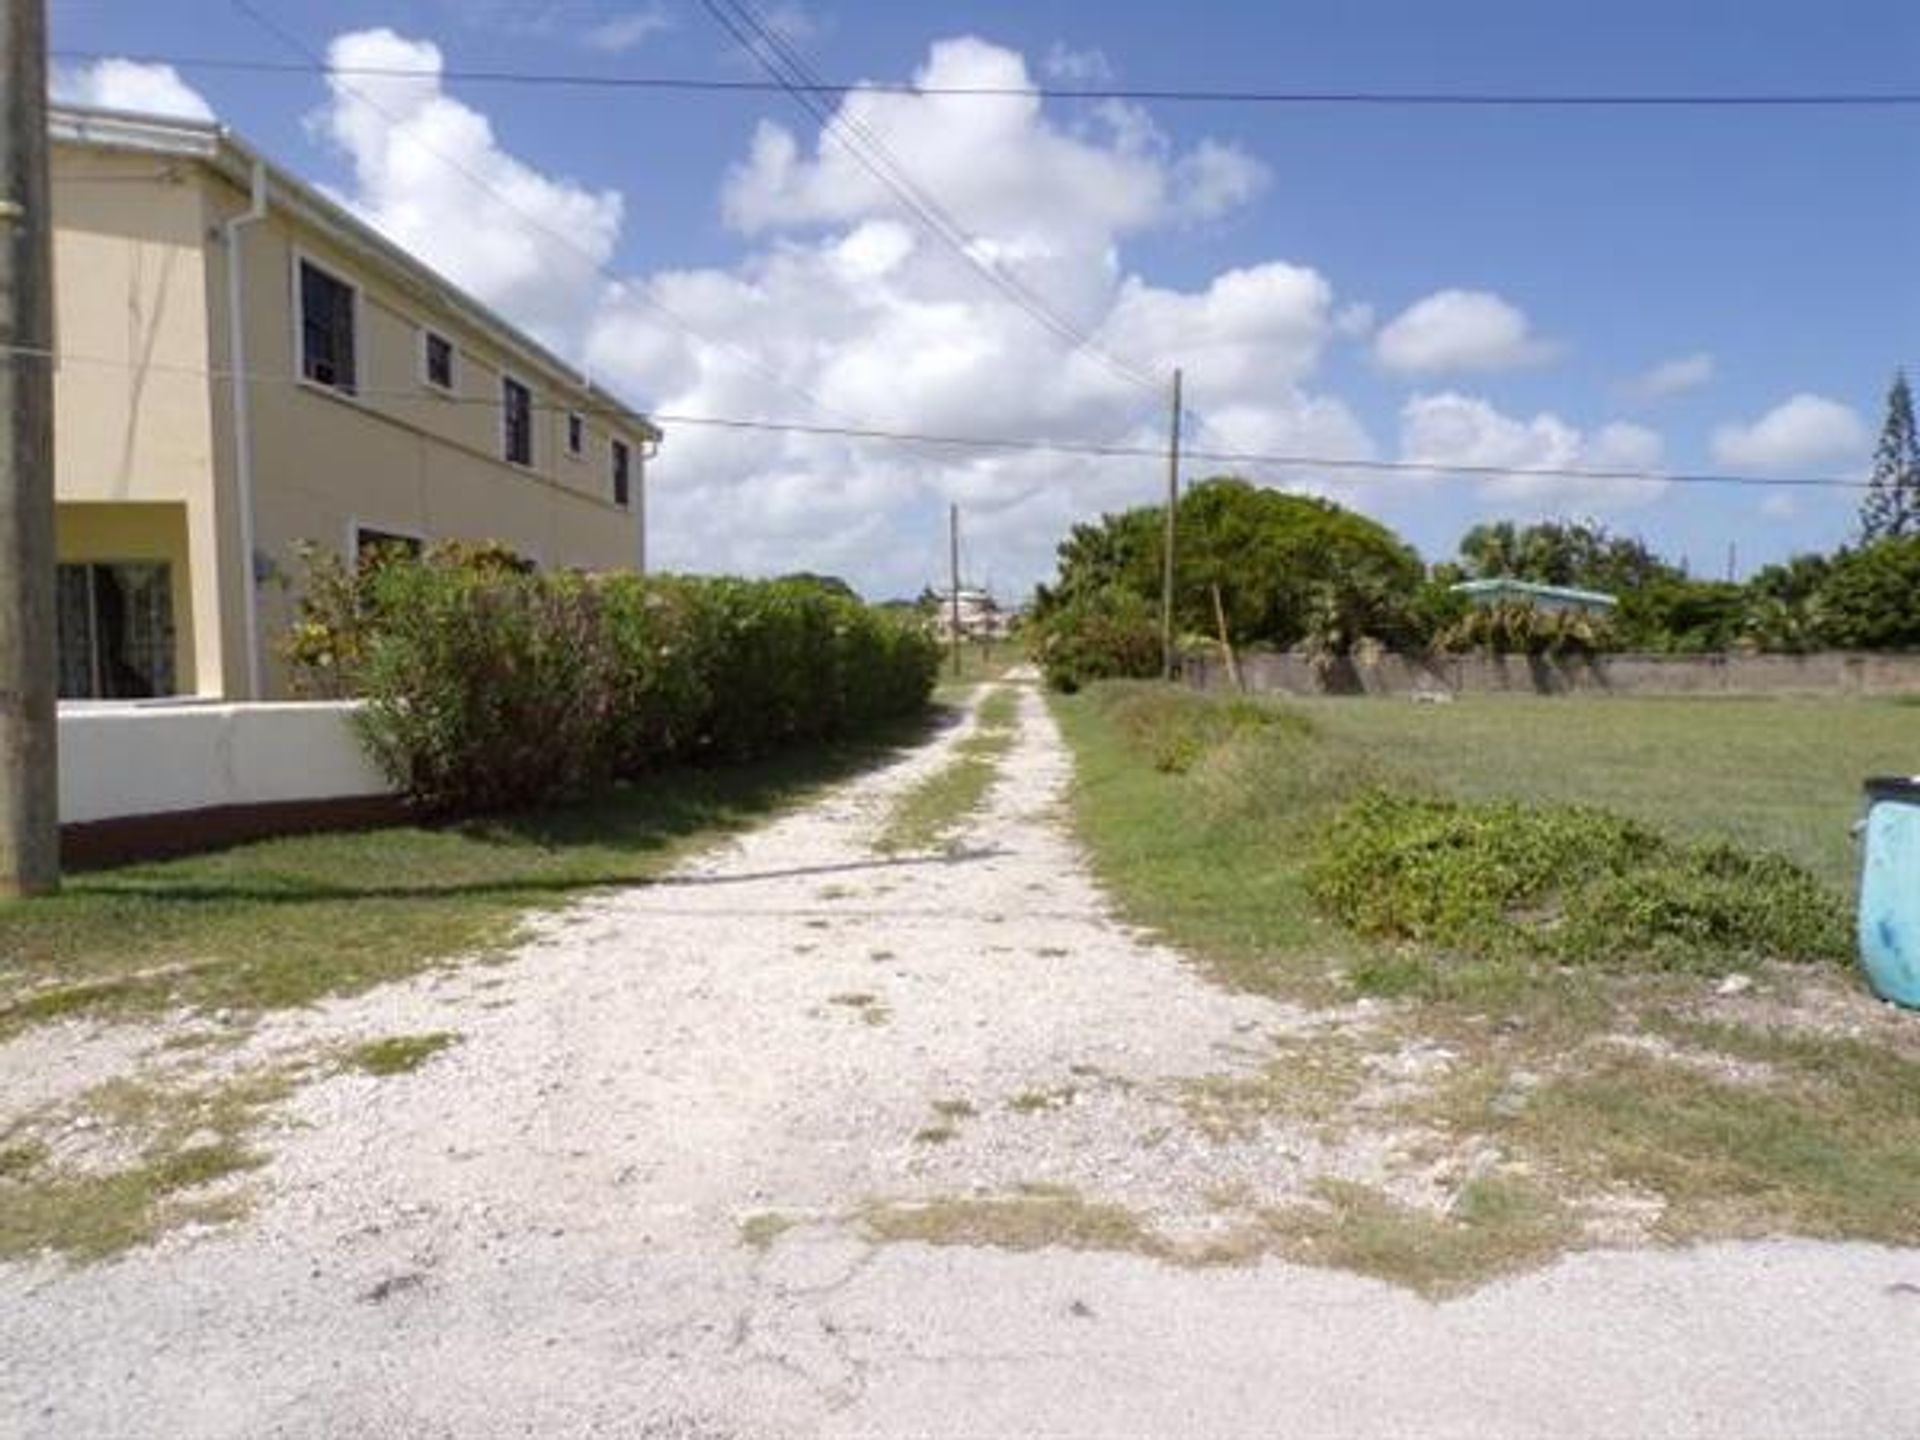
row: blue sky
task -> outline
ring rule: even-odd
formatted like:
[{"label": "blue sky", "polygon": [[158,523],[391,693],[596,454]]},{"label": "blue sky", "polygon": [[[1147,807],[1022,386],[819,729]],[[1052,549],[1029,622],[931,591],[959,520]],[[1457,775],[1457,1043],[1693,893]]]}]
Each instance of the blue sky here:
[{"label": "blue sky", "polygon": [[[1496,464],[1847,474],[1860,472],[1893,367],[1920,362],[1919,110],[1457,111],[1056,103],[1010,130],[967,110],[907,101],[867,117],[897,158],[1023,281],[1141,370],[1188,364],[1194,405],[1233,448]],[[260,77],[181,67],[178,78],[226,121],[651,408],[1103,440],[1152,436],[1152,396],[1071,372],[1046,336],[862,181],[787,97],[525,89],[451,81],[393,91],[373,114],[321,75]],[[1048,4],[761,3],[826,77],[905,80],[926,65],[934,42],[974,36],[987,47],[948,52],[946,74],[974,78],[1022,62],[1033,79],[1100,77],[1138,88],[1722,92],[1916,89],[1920,9],[1910,4],[1640,3]],[[966,508],[974,576],[1016,590],[1044,572],[1051,545],[1073,515],[1153,496],[1151,465],[975,461],[882,447],[671,434],[652,501],[667,560],[685,568],[838,569],[872,591],[908,590],[935,565],[945,501]],[[422,0],[389,4],[254,2],[321,52],[352,32],[393,31],[355,55],[439,57],[447,67],[740,77],[758,74],[694,0]],[[1475,518],[1591,513],[1715,574],[1735,541],[1742,566],[1845,537],[1855,498],[1844,494],[1411,477],[1326,486],[1440,558]],[[52,0],[55,47],[118,54],[295,58],[282,42],[227,4]],[[503,179],[522,204],[489,220],[547,256],[504,257],[472,237],[474,198],[443,161]],[[792,134],[793,162],[740,175],[768,122]],[[70,62],[66,90],[114,102],[128,92]],[[694,323],[696,339],[632,302],[638,290]],[[591,259],[553,251],[552,227],[587,236]],[[1282,468],[1263,478],[1296,483],[1325,479]],[[1138,203],[1105,198],[1124,183],[1142,186]]]}]

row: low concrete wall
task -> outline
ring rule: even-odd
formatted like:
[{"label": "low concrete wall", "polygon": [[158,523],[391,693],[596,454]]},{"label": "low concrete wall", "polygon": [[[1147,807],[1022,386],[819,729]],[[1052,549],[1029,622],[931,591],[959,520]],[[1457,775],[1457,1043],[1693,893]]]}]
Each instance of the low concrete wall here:
[{"label": "low concrete wall", "polygon": [[351,723],[352,702],[222,704],[176,703],[63,703],[58,722],[63,859],[78,866],[204,848],[266,834],[373,823],[399,813],[398,797],[362,748]]},{"label": "low concrete wall", "polygon": [[[1248,691],[1297,695],[1358,694],[1407,695],[1415,692],[1568,694],[1885,695],[1920,693],[1920,654],[1825,652],[1805,655],[1700,655],[1617,654],[1585,659],[1471,655],[1426,657],[1384,654],[1369,660],[1348,657],[1323,664],[1292,654],[1254,654],[1243,657],[1240,666]],[[1229,685],[1223,662],[1216,656],[1193,654],[1183,660],[1187,682],[1203,689],[1224,689]]]}]

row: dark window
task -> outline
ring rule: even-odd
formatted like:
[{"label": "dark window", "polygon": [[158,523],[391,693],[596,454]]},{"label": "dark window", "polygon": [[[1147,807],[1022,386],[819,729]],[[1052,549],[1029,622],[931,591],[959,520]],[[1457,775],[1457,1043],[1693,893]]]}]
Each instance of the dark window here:
[{"label": "dark window", "polygon": [[445,336],[427,331],[424,342],[425,376],[428,383],[439,388],[449,390],[453,388],[454,349],[451,341]]},{"label": "dark window", "polygon": [[355,336],[354,331],[355,289],[306,260],[300,261],[301,349],[302,374],[307,380],[351,394],[356,388]]},{"label": "dark window", "polygon": [[509,377],[502,377],[503,435],[504,457],[510,462],[525,465],[532,465],[532,406],[531,393],[527,386]]},{"label": "dark window", "polygon": [[630,504],[630,449],[625,442],[614,440],[611,445],[612,467],[611,473],[614,504],[624,507]]},{"label": "dark window", "polygon": [[569,412],[567,419],[567,448],[569,454],[577,457],[583,453],[585,437],[584,419],[579,412]]},{"label": "dark window", "polygon": [[174,637],[170,567],[164,563],[59,564],[57,571],[57,639],[60,697],[76,699],[142,698],[174,694]]},{"label": "dark window", "polygon": [[356,562],[363,565],[391,557],[418,558],[423,552],[423,542],[417,537],[360,526],[355,533]]}]

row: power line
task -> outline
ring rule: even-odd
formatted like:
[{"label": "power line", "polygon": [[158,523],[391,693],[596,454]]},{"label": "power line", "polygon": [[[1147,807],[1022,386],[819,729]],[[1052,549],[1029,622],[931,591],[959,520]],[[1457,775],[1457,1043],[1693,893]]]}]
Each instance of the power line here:
[{"label": "power line", "polygon": [[[1425,460],[1392,460],[1234,449],[1183,449],[1182,459],[1216,465],[1262,465],[1308,470],[1437,478],[1562,479],[1603,483],[1852,490],[1869,489],[1869,481],[1832,476],[1769,476],[1720,472],[1673,472],[1603,468],[1505,466]],[[644,416],[659,425],[1000,453],[1055,454],[1087,458],[1166,461],[1165,445],[1086,441],[1039,436],[969,435],[856,425],[831,425],[781,419],[667,412]],[[231,381],[232,370],[0,346],[0,354],[35,355],[62,365],[96,366]],[[504,398],[408,389],[359,388],[348,399],[410,401],[431,409],[455,404],[500,410]],[[538,411],[630,420],[640,413],[613,406],[535,399],[531,407]],[[251,384],[278,384],[310,389],[325,389],[296,374],[247,371],[238,377]]]},{"label": "power line", "polygon": [[1271,89],[1182,87],[974,86],[922,85],[909,82],[807,80],[791,86],[772,80],[455,67],[347,66],[184,54],[150,53],[136,55],[88,49],[63,49],[52,52],[57,60],[82,63],[121,59],[198,71],[276,74],[330,74],[369,78],[422,79],[535,87],[649,90],[692,93],[789,93],[795,88],[815,96],[836,97],[858,92],[911,97],[1323,107],[1550,109],[1816,110],[1920,107],[1920,91],[1834,90],[1830,91],[1676,92],[1409,91],[1382,89]]},{"label": "power line", "polygon": [[808,87],[818,87],[817,79],[798,50],[761,19],[746,0],[702,0],[709,13],[821,127],[823,136],[832,139],[857,163],[900,200],[928,234],[954,252],[969,267],[1009,301],[1059,339],[1096,361],[1118,378],[1157,396],[1159,386],[1152,378],[1102,349],[1089,333],[1064,316],[1022,280],[983,255],[980,241],[936,198],[917,182],[876,133],[845,105],[835,114]]}]

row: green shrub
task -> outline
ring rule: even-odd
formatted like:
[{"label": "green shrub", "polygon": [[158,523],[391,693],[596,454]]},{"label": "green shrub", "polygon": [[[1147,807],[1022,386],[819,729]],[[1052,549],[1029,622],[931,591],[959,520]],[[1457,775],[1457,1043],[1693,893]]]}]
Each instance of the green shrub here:
[{"label": "green shrub", "polygon": [[1118,586],[1110,586],[1061,603],[1033,625],[1033,653],[1051,687],[1067,694],[1100,680],[1150,678],[1161,673],[1163,661],[1159,622],[1153,609],[1137,592]]},{"label": "green shrub", "polygon": [[1309,892],[1324,910],[1363,936],[1419,942],[1478,959],[1536,958],[1567,964],[1609,964],[1717,971],[1762,959],[1843,961],[1851,952],[1846,920],[1837,903],[1811,876],[1784,859],[1747,853],[1725,843],[1686,844],[1604,811],[1578,806],[1524,806],[1513,802],[1471,804],[1376,790],[1345,807],[1325,830],[1308,873]]},{"label": "green shrub", "polygon": [[497,547],[436,547],[419,559],[387,557],[352,572],[331,559],[317,561],[286,651],[304,690],[364,697],[361,725],[370,751],[397,785],[423,808],[468,813],[538,803],[678,762],[753,758],[792,744],[851,736],[925,705],[938,664],[937,646],[917,623],[870,609],[851,596],[809,583],[537,573]]}]

